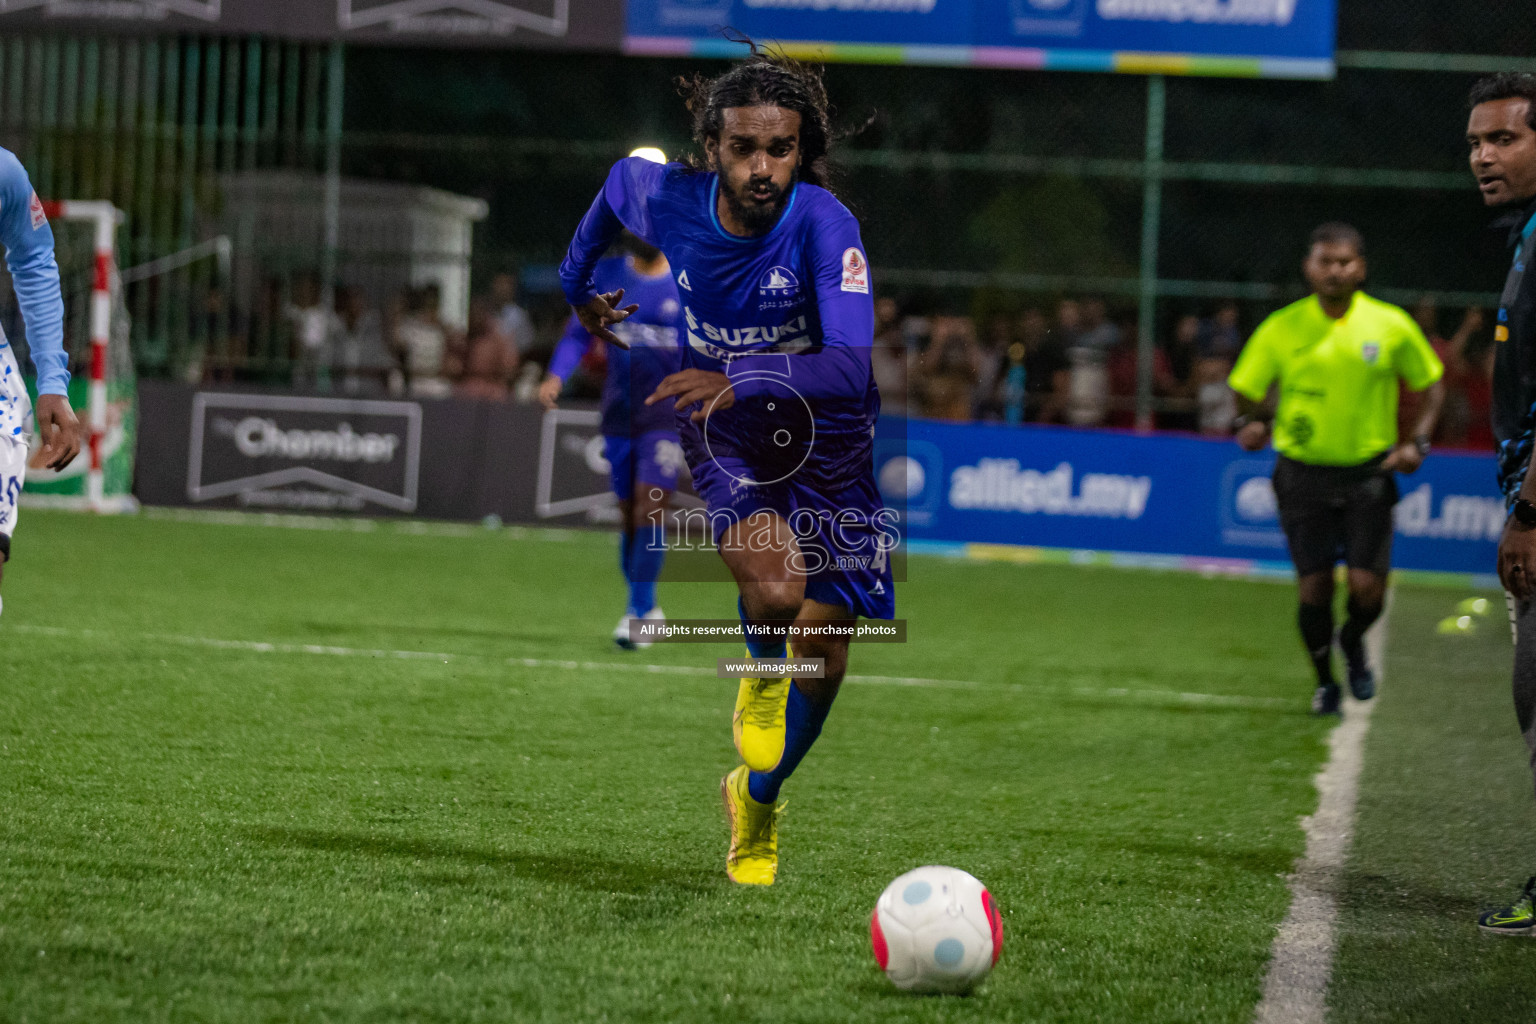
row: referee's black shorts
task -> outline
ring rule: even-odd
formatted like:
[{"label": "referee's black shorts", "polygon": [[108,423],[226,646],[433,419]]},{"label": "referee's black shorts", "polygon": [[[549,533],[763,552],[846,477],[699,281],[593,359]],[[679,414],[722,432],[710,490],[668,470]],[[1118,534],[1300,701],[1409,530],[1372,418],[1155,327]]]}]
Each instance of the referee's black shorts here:
[{"label": "referee's black shorts", "polygon": [[1350,569],[1366,570],[1385,577],[1389,573],[1393,527],[1393,508],[1400,497],[1393,472],[1381,469],[1386,453],[1355,466],[1314,465],[1279,456],[1272,480],[1281,522],[1298,577],[1331,570],[1342,559]]}]

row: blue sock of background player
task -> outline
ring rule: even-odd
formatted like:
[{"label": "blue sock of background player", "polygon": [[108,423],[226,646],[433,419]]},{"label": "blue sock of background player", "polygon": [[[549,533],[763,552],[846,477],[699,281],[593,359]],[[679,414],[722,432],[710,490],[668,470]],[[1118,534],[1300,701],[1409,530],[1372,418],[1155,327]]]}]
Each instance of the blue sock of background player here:
[{"label": "blue sock of background player", "polygon": [[[772,772],[764,773],[753,772],[749,774],[748,791],[753,800],[759,803],[770,803],[777,799],[783,782],[789,778],[819,736],[832,705],[812,702],[792,681],[786,705],[785,727],[786,731],[784,752],[779,764]],[[755,658],[781,658],[787,655],[787,646],[783,638],[755,638],[748,634],[747,645],[749,654]],[[738,598],[738,612],[744,624],[748,620],[744,608]]]},{"label": "blue sock of background player", "polygon": [[637,527],[632,534],[626,535],[627,551],[625,556],[626,578],[629,583],[629,610],[631,615],[642,616],[655,607],[656,582],[659,577],[665,556],[665,530],[648,522]]}]

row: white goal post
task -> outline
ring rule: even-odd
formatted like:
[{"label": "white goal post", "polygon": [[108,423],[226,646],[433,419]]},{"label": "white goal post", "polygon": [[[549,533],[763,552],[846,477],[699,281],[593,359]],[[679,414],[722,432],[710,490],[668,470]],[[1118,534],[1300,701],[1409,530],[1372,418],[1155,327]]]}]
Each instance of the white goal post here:
[{"label": "white goal post", "polygon": [[104,493],[103,450],[108,431],[107,360],[113,325],[113,308],[116,273],[116,229],[123,219],[123,213],[110,202],[102,200],[57,200],[42,202],[44,214],[51,220],[84,222],[90,229],[93,251],[89,316],[90,357],[85,422],[88,432],[87,441],[84,498],[41,494],[30,499],[37,504],[83,507],[96,512],[114,512],[130,510],[137,505],[128,494],[108,496]]}]

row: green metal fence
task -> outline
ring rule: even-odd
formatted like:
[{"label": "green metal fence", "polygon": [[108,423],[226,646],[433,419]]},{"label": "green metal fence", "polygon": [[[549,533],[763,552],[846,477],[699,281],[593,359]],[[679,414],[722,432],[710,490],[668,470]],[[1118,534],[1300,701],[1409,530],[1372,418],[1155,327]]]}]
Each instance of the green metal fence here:
[{"label": "green metal fence", "polygon": [[[49,198],[109,199],[125,212],[118,253],[121,268],[144,267],[127,289],[134,355],[143,370],[154,373],[182,372],[231,331],[232,316],[217,247],[208,244],[220,200],[216,185],[219,175],[270,167],[324,168],[327,133],[339,128],[338,104],[326,102],[331,61],[326,48],[259,39],[147,37],[136,38],[35,36],[0,40],[0,80],[6,87],[0,110],[0,141],[14,149],[28,169],[39,194]],[[250,363],[256,371],[279,370],[288,357],[276,334],[256,340]]]}]

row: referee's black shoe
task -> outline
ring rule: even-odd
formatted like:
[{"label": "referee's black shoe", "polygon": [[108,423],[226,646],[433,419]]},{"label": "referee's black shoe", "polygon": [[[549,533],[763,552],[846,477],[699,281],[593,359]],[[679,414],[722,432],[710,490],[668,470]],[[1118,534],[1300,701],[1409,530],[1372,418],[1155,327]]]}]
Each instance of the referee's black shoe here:
[{"label": "referee's black shoe", "polygon": [[1316,715],[1336,715],[1341,713],[1341,689],[1336,683],[1319,684],[1315,691],[1312,700],[1312,713]]},{"label": "referee's black shoe", "polygon": [[1347,647],[1344,651],[1347,668],[1348,684],[1352,695],[1356,700],[1363,701],[1371,699],[1376,691],[1376,680],[1362,645],[1351,652]]},{"label": "referee's black shoe", "polygon": [[1376,683],[1374,674],[1369,665],[1362,661],[1358,668],[1352,664],[1348,669],[1348,682],[1352,695],[1356,700],[1363,701],[1371,699],[1376,691]]}]

